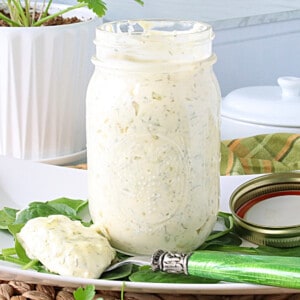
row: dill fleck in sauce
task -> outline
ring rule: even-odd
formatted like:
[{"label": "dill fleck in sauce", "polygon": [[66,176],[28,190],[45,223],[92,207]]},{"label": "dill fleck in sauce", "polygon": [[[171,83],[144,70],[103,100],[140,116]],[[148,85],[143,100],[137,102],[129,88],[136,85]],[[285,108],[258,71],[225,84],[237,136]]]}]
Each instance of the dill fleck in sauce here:
[{"label": "dill fleck in sauce", "polygon": [[220,146],[219,129],[219,104],[220,98],[218,85],[211,67],[215,60],[215,56],[211,54],[211,41],[213,34],[209,25],[197,22],[145,21],[137,22],[130,21],[118,23],[107,23],[97,30],[96,36],[97,53],[94,59],[95,69],[88,88],[87,97],[87,133],[89,208],[94,223],[109,238],[112,246],[121,251],[132,254],[149,254],[158,249],[177,251],[190,251],[196,249],[210,233],[215,223],[219,204],[219,150]]}]

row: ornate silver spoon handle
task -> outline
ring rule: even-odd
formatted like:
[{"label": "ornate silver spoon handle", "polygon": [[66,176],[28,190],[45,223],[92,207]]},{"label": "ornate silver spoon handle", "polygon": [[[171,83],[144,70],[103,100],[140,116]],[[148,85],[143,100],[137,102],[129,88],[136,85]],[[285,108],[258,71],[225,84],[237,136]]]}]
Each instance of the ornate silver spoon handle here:
[{"label": "ornate silver spoon handle", "polygon": [[287,288],[293,288],[300,289],[300,257],[271,256],[255,255],[248,255],[224,252],[203,250],[194,252],[189,254],[175,253],[159,250],[152,255],[152,269],[155,271],[159,270],[171,273],[183,273],[196,276],[221,280],[221,281],[250,283],[275,286]]}]

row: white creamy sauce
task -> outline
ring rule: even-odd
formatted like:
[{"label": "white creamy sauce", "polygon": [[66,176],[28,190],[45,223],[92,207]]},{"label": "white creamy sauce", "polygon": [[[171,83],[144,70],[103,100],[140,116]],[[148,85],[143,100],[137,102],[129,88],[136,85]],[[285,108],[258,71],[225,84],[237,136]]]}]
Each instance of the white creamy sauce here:
[{"label": "white creamy sauce", "polygon": [[[148,36],[143,39],[128,42],[133,44],[140,42],[154,57],[160,53],[167,55],[168,64],[159,60],[143,63],[130,57],[130,61],[126,61],[122,51],[116,51],[110,56],[99,47],[99,61],[95,61],[96,69],[89,86],[87,96],[87,118],[89,206],[93,221],[110,240],[113,246],[121,251],[132,254],[149,254],[158,249],[182,251],[190,251],[198,247],[210,233],[215,223],[219,204],[219,93],[217,84],[211,69],[212,60],[203,61],[190,55],[189,49],[179,47],[172,49],[168,41],[162,44],[153,43],[151,34],[147,31]],[[180,54],[183,63],[172,57],[171,49]],[[99,41],[106,45],[105,37],[99,35]],[[200,51],[200,59],[207,54]],[[114,67],[117,59],[120,67]],[[155,38],[160,34],[156,31]]]},{"label": "white creamy sauce", "polygon": [[50,215],[52,216],[35,218],[28,221],[17,236],[17,238],[25,250],[28,257],[32,259],[37,259],[50,271],[62,275],[89,278],[99,278],[102,273],[111,263],[115,256],[115,251],[110,245],[107,239],[99,234],[94,227],[85,227],[78,221],[73,221],[62,215]]}]

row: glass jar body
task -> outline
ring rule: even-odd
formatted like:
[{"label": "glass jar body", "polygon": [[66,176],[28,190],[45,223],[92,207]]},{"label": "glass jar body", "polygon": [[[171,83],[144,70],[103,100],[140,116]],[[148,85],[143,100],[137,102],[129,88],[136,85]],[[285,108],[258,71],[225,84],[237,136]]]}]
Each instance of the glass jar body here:
[{"label": "glass jar body", "polygon": [[[145,46],[143,55],[139,52],[137,56],[144,55],[145,59],[133,59],[134,55],[127,61],[128,55],[116,58],[119,63],[115,64],[114,53],[125,53],[128,48],[106,51],[103,58],[98,52],[95,61],[96,67],[88,88],[87,97],[87,137],[89,208],[93,221],[116,249],[129,254],[150,254],[158,249],[186,252],[194,250],[202,244],[211,231],[216,221],[219,205],[219,161],[220,157],[219,110],[220,93],[212,68],[215,57],[209,54],[203,59],[190,58],[188,49],[181,53],[179,59],[167,54],[163,59],[153,59],[153,51]],[[162,49],[165,42],[162,35]]]}]

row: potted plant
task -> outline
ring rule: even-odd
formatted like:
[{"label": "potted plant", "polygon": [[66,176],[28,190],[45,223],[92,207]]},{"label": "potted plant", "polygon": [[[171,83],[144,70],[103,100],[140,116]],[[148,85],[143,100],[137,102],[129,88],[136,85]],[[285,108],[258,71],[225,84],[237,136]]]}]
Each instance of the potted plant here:
[{"label": "potted plant", "polygon": [[[88,83],[93,71],[93,66],[90,60],[95,51],[93,41],[96,27],[101,21],[101,17],[106,13],[106,7],[102,0],[79,0],[73,7],[49,2],[39,3],[29,0],[5,0],[0,9],[0,155],[4,155],[17,158],[42,161],[59,164],[67,164],[84,158],[85,152],[85,94]],[[141,0],[134,0],[141,4]]]}]

